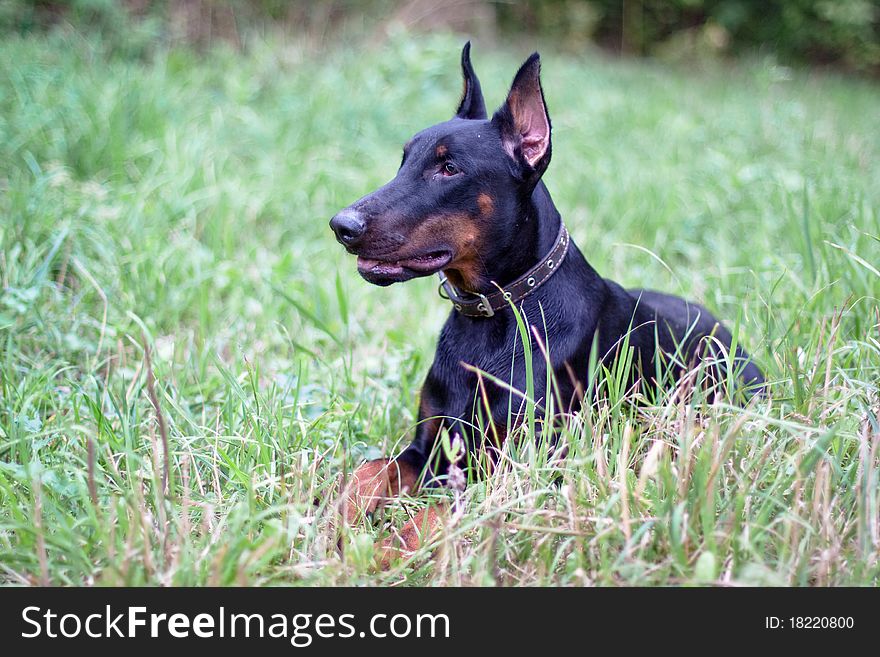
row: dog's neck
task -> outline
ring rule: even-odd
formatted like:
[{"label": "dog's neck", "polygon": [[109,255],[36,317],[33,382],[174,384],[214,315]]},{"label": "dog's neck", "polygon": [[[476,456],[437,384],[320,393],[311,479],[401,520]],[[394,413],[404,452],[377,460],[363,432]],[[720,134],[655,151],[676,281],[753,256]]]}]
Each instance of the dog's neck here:
[{"label": "dog's neck", "polygon": [[514,239],[507,249],[508,256],[496,262],[484,263],[486,268],[479,289],[471,291],[486,294],[497,292],[496,283],[501,286],[506,286],[517,279],[543,259],[552,248],[560,230],[561,218],[543,182],[539,182],[529,199],[524,202],[519,212],[520,219],[514,234]]}]

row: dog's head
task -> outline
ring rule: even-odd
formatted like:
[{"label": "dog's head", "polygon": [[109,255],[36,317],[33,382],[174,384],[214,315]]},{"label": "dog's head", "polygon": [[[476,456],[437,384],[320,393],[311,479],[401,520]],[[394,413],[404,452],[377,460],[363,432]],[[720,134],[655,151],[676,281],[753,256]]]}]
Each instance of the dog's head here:
[{"label": "dog's head", "polygon": [[505,102],[489,120],[478,79],[470,62],[470,43],[462,51],[461,61],[465,90],[454,118],[419,132],[405,145],[401,165],[393,180],[339,212],[329,223],[338,240],[350,253],[358,255],[358,272],[368,281],[382,286],[442,271],[462,290],[477,290],[484,281],[485,263],[505,255],[523,218],[521,211],[547,167],[551,156],[550,123],[540,83],[540,62],[537,52],[527,59],[517,73]]}]

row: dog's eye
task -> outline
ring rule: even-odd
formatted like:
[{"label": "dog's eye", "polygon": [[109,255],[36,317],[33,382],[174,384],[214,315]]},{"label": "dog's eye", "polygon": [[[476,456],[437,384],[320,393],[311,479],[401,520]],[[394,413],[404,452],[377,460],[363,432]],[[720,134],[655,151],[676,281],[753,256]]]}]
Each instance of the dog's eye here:
[{"label": "dog's eye", "polygon": [[446,176],[452,176],[458,174],[459,172],[458,168],[451,162],[446,162],[443,166],[442,173]]}]

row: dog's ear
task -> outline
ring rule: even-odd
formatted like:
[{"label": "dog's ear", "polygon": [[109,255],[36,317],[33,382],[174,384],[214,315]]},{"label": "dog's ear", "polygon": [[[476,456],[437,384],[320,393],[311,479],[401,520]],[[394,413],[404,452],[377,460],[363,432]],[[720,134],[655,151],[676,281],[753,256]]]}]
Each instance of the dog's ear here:
[{"label": "dog's ear", "polygon": [[537,52],[529,57],[516,74],[506,101],[491,119],[500,129],[503,147],[510,157],[526,167],[526,179],[538,180],[549,164],[551,152],[551,127],[540,81],[540,59]]},{"label": "dog's ear", "polygon": [[462,97],[456,114],[457,118],[483,120],[487,118],[487,113],[479,81],[473,69],[470,59],[470,40],[463,47],[461,58],[461,63],[464,85]]}]

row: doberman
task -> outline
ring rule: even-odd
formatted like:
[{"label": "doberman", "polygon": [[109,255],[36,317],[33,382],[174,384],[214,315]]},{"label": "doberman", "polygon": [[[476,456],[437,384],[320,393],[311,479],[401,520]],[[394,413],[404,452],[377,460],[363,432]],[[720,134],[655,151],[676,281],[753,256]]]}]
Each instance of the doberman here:
[{"label": "doberman", "polygon": [[[738,346],[730,358],[732,335],[702,306],[668,294],[645,290],[628,290],[596,273],[571,239],[542,179],[551,157],[551,126],[540,80],[540,58],[536,52],[519,68],[505,102],[489,120],[477,75],[471,66],[469,42],[462,51],[463,95],[454,118],[417,133],[404,147],[400,168],[392,181],[338,213],[329,223],[339,242],[357,258],[357,270],[366,281],[382,286],[436,273],[453,307],[440,335],[435,357],[422,388],[418,423],[412,443],[395,458],[367,461],[355,471],[344,499],[343,517],[349,524],[394,496],[415,492],[422,482],[443,480],[450,463],[438,440],[444,430],[463,439],[472,454],[486,449],[487,438],[476,429],[478,406],[489,407],[494,425],[509,430],[511,390],[491,381],[509,382],[516,390],[525,391],[527,371],[514,307],[535,326],[550,355],[531,349],[534,400],[545,399],[548,362],[559,388],[558,397],[577,404],[588,387],[590,360],[613,364],[626,346],[631,353],[629,382],[643,390],[658,385],[659,363],[668,375],[659,377],[668,385],[702,365],[720,381],[726,380],[727,364],[734,364],[738,383],[745,390],[760,390],[765,382],[759,369]],[[423,532],[438,521],[438,511],[430,506],[406,525],[398,536],[405,549],[414,550]],[[486,374],[478,393],[478,372]]]}]

